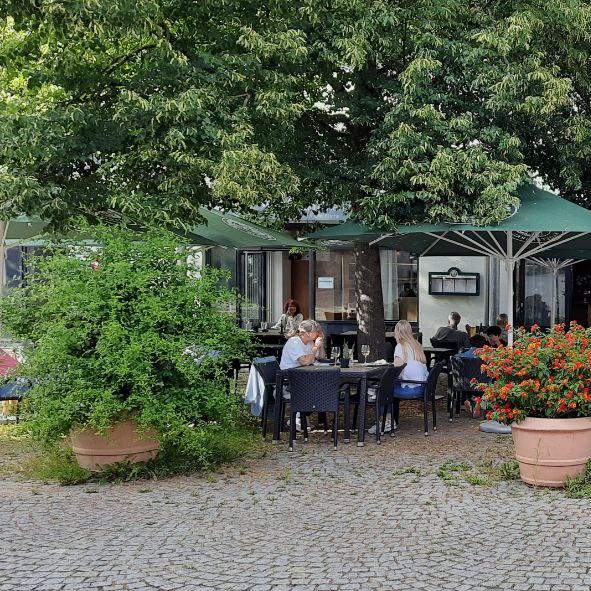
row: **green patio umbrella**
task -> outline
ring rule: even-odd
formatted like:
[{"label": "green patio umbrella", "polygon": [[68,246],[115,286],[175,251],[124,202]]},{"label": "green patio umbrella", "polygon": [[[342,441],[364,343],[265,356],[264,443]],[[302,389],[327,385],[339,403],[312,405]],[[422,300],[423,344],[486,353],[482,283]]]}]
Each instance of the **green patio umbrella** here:
[{"label": "green patio umbrella", "polygon": [[23,215],[6,221],[3,230],[1,238],[3,245],[16,245],[20,241],[24,241],[41,235],[47,223],[38,218],[25,216]]},{"label": "green patio umbrella", "polygon": [[[308,237],[320,240],[343,240],[362,241],[408,251],[420,256],[450,256],[454,255],[491,256],[505,263],[508,283],[507,304],[509,323],[513,325],[513,272],[516,263],[524,259],[542,256],[560,258],[559,253],[567,249],[574,251],[585,251],[591,249],[591,211],[577,205],[527,182],[519,188],[520,206],[517,210],[508,212],[508,217],[496,225],[480,226],[470,224],[449,222],[436,224],[421,224],[378,230],[367,228],[360,224],[348,223],[314,232]],[[512,344],[512,333],[508,337]]]},{"label": "green patio umbrella", "polygon": [[201,224],[188,231],[186,235],[202,245],[204,239],[209,244],[213,244],[238,249],[275,250],[286,250],[297,247],[301,248],[303,244],[287,233],[273,230],[241,218],[235,215],[214,210],[200,208],[200,213],[206,221],[206,224]]}]

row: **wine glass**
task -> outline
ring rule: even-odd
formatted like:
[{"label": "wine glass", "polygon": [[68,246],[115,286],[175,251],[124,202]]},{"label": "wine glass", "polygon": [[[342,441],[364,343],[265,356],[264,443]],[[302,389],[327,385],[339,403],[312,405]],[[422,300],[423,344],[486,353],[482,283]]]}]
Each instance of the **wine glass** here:
[{"label": "wine glass", "polygon": [[340,350],[338,346],[333,346],[331,350],[331,356],[334,360],[335,366],[337,363],[337,361],[340,354]]},{"label": "wine glass", "polygon": [[361,352],[365,359],[364,364],[365,365],[367,365],[367,358],[370,353],[370,346],[366,344],[363,344],[361,348]]}]

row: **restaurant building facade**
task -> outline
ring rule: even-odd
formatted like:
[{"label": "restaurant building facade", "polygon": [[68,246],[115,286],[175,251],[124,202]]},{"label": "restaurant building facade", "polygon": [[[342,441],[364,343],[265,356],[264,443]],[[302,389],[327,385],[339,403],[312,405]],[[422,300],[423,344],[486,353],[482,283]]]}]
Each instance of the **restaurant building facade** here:
[{"label": "restaurant building facade", "polygon": [[[332,242],[320,250],[294,254],[284,251],[251,252],[217,248],[208,249],[204,256],[205,263],[231,269],[234,285],[242,295],[244,301],[240,313],[243,324],[252,319],[273,323],[280,317],[285,300],[292,298],[299,302],[304,317],[319,320],[331,334],[356,329],[355,283],[353,250],[349,244]],[[499,261],[483,256],[429,257],[416,258],[404,251],[381,249],[380,254],[380,273],[382,281],[384,312],[387,325],[393,326],[399,319],[406,319],[422,334],[425,342],[446,322],[448,313],[456,310],[462,317],[462,324],[486,326],[492,324],[499,313],[505,313],[505,275]],[[552,282],[556,280],[557,306],[557,322],[575,320],[588,327],[591,322],[591,263],[585,262],[560,270],[555,277],[550,270],[528,261],[522,261],[515,270],[516,294],[514,304],[515,324],[529,326],[535,323],[545,327],[550,326]]]}]

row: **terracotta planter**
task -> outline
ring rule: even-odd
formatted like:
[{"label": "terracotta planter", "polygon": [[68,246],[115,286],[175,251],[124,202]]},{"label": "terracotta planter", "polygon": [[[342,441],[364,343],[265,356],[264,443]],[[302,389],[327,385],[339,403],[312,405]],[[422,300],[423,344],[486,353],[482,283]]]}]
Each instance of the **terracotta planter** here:
[{"label": "terracotta planter", "polygon": [[526,483],[538,486],[562,487],[567,477],[576,477],[584,472],[588,461],[591,457],[591,418],[552,419],[546,418],[528,418],[521,422],[512,424],[512,432],[521,478]]},{"label": "terracotta planter", "polygon": [[72,430],[71,435],[72,448],[81,467],[93,471],[98,471],[109,465],[124,461],[128,461],[133,463],[147,461],[156,457],[160,445],[153,432],[146,432],[139,438],[136,421],[128,420],[115,425],[103,436],[89,430]]}]

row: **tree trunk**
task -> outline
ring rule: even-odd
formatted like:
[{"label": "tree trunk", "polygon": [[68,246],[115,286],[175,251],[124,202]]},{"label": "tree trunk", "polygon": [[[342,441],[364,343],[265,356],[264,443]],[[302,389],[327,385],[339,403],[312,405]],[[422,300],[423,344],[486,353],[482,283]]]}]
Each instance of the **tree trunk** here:
[{"label": "tree trunk", "polygon": [[368,344],[370,348],[370,354],[367,361],[384,358],[386,350],[385,343],[385,325],[379,249],[365,244],[356,243],[354,246],[356,307],[358,324],[357,351],[357,358],[362,361],[361,349],[362,345]]}]

